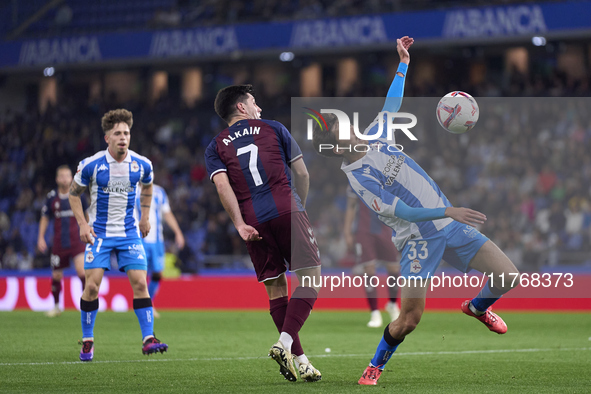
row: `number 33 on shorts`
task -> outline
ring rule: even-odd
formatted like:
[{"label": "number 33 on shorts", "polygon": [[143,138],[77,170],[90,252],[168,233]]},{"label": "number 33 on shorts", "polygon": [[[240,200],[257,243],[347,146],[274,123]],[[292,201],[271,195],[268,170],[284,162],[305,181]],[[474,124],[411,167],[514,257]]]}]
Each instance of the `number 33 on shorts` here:
[{"label": "number 33 on shorts", "polygon": [[[407,241],[409,248],[407,256],[410,261],[414,260],[417,258],[422,259],[426,259],[428,256],[428,251],[427,246],[428,242],[424,240],[419,241]],[[417,253],[417,246],[420,249]]]},{"label": "number 33 on shorts", "polygon": [[406,243],[404,250],[403,248],[401,263],[401,273],[405,276],[404,274],[409,275],[420,274],[428,264],[426,260],[429,257],[428,240],[423,240],[415,241],[411,240]]}]

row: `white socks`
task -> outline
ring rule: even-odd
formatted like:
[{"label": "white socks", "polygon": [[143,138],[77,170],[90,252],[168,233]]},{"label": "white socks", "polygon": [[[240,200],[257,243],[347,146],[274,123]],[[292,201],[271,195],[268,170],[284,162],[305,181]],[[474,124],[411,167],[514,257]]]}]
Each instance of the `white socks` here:
[{"label": "white socks", "polygon": [[143,338],[142,342],[145,343],[146,341],[147,340],[151,338],[155,338],[154,337],[153,335],[147,335],[147,336]]},{"label": "white socks", "polygon": [[293,343],[293,339],[290,334],[289,334],[285,332],[281,332],[280,337],[279,339],[286,349],[287,350],[291,352],[291,347]]},{"label": "white socks", "polygon": [[299,369],[299,366],[302,364],[309,364],[309,361],[306,355],[304,354],[302,354],[302,355],[294,357],[294,360],[296,368]]},{"label": "white socks", "polygon": [[485,312],[477,310],[472,304],[470,301],[469,306],[469,308],[471,312],[475,314],[477,316],[482,316]]}]

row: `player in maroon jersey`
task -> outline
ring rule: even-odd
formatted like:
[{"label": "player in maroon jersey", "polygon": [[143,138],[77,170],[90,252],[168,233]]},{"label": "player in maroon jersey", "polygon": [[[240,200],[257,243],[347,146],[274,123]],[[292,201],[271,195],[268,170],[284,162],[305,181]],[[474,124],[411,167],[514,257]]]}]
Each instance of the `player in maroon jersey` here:
[{"label": "player in maroon jersey", "polygon": [[214,138],[205,151],[206,165],[210,178],[214,182],[223,205],[246,244],[259,281],[265,285],[270,301],[270,313],[280,334],[279,339],[268,353],[280,366],[280,371],[289,381],[296,381],[296,367],[302,379],[308,381],[321,380],[321,375],[308,360],[301,346],[298,333],[310,313],[317,298],[318,288],[298,286],[289,301],[286,270],[295,271],[302,284],[302,276],[318,279],[310,284],[320,283],[320,264],[318,247],[304,207],[309,187],[309,177],[300,149],[287,130],[280,122],[260,119],[261,110],[256,104],[251,85],[228,86],[218,92],[215,102],[215,111],[229,126]]},{"label": "player in maroon jersey", "polygon": [[[52,217],[54,221],[54,232],[53,243],[50,260],[52,271],[52,292],[56,306],[45,314],[50,317],[54,317],[60,315],[59,298],[61,290],[61,281],[63,277],[63,269],[70,266],[70,258],[73,262],[84,289],[85,280],[84,267],[84,256],[85,246],[80,240],[77,223],[70,206],[68,190],[72,181],[72,173],[68,165],[62,165],[56,169],[56,178],[57,188],[48,193],[47,198],[43,207],[39,227],[37,246],[40,252],[45,253],[48,249],[45,239],[45,234]],[[83,198],[83,207],[86,212],[88,204]]]},{"label": "player in maroon jersey", "polygon": [[[347,207],[345,215],[344,231],[347,247],[355,253],[357,264],[352,271],[358,275],[366,274],[370,276],[376,275],[377,264],[382,263],[386,268],[389,276],[397,277],[399,273],[399,266],[398,262],[399,254],[392,241],[392,229],[382,223],[372,211],[364,203],[360,204],[357,196],[349,187],[347,191]],[[371,317],[366,326],[376,328],[382,326],[382,317],[378,307],[377,289],[372,287],[366,287],[366,293],[371,313]],[[389,287],[389,301],[384,308],[390,315],[391,322],[395,320],[400,312],[397,302],[398,287]]]}]

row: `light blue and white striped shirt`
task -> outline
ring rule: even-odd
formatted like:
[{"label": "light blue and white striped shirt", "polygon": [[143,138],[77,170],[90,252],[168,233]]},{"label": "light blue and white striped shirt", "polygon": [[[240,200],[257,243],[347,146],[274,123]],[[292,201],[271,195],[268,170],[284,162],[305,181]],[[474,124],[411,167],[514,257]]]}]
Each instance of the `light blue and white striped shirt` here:
[{"label": "light blue and white striped shirt", "polygon": [[[382,135],[375,140],[365,141],[370,147],[366,154],[360,159],[352,163],[343,162],[341,168],[346,174],[352,188],[360,198],[373,212],[377,214],[379,219],[393,230],[393,241],[398,250],[402,250],[406,242],[410,239],[419,239],[431,236],[452,222],[452,218],[445,218],[427,221],[411,222],[400,218],[395,215],[397,202],[401,200],[411,208],[437,208],[452,207],[452,205],[434,181],[416,162],[396,147],[393,135],[391,140],[385,139],[387,115],[381,111],[374,121],[365,129],[364,134],[374,135],[382,122]],[[391,86],[383,111],[397,112],[400,107],[403,95],[404,77],[397,76]],[[402,62],[397,70],[405,75],[407,68]]]},{"label": "light blue and white striped shirt", "polygon": [[406,154],[394,148],[388,149],[389,145],[382,141],[370,141],[371,148],[364,157],[350,164],[343,163],[341,168],[346,174],[350,184],[354,191],[369,208],[376,213],[381,221],[393,229],[393,241],[398,249],[402,250],[407,240],[425,238],[435,234],[453,221],[449,218],[414,223],[402,219],[395,216],[396,203],[401,200],[412,208],[440,208],[452,206],[439,187],[420,166]]},{"label": "light blue and white striped shirt", "polygon": [[[163,231],[163,214],[170,212],[171,210],[166,192],[161,186],[154,184],[152,191],[152,200],[150,208],[150,213],[149,220],[151,227],[149,234],[143,239],[143,242],[152,244],[164,242]],[[139,196],[138,194],[136,205],[138,213],[138,217],[141,218],[141,212],[140,207]]]},{"label": "light blue and white striped shirt", "polygon": [[88,187],[91,201],[88,211],[89,217],[89,222],[98,238],[123,237],[133,238],[140,237],[138,225],[138,217],[135,208],[139,182],[146,185],[153,183],[153,174],[152,163],[146,158],[130,150],[123,162],[119,163],[110,155],[107,149],[81,161],[73,180],[79,185]]}]

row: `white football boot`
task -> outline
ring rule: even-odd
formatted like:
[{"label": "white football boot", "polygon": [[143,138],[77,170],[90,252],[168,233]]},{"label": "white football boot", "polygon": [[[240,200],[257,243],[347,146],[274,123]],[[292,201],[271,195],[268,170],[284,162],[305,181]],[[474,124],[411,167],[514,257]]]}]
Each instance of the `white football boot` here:
[{"label": "white football boot", "polygon": [[370,320],[367,324],[367,327],[373,328],[377,328],[381,327],[383,323],[381,313],[379,310],[375,310],[371,312],[371,316]]},{"label": "white football boot", "polygon": [[399,317],[400,313],[400,309],[397,304],[397,303],[389,301],[386,305],[385,309],[389,314],[392,322],[396,320]]}]

